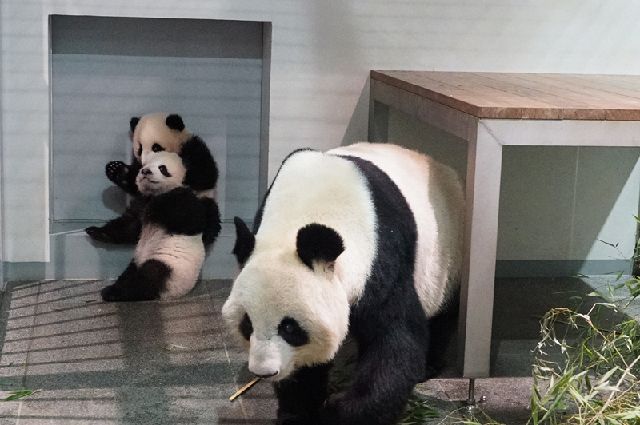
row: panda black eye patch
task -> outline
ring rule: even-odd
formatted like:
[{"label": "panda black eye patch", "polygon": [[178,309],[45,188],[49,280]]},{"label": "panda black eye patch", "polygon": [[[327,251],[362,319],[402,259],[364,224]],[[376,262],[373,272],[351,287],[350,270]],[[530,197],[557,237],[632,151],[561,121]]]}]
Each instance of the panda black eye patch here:
[{"label": "panda black eye patch", "polygon": [[158,168],[161,173],[166,177],[171,177],[171,175],[168,171],[166,166],[164,165],[160,165]]},{"label": "panda black eye patch", "polygon": [[165,149],[157,143],[154,143],[152,146],[152,150],[153,152],[157,152],[164,151]]},{"label": "panda black eye patch", "polygon": [[284,339],[288,344],[295,347],[299,347],[308,343],[309,341],[309,337],[307,333],[299,324],[296,320],[290,317],[283,318],[278,327],[278,335]]},{"label": "panda black eye patch", "polygon": [[246,312],[239,326],[239,329],[243,337],[247,340],[249,340],[251,335],[253,331],[252,323],[247,313],[246,315]]},{"label": "panda black eye patch", "polygon": [[138,153],[137,151],[138,156],[141,156],[142,152],[142,146],[140,145],[138,149]]}]

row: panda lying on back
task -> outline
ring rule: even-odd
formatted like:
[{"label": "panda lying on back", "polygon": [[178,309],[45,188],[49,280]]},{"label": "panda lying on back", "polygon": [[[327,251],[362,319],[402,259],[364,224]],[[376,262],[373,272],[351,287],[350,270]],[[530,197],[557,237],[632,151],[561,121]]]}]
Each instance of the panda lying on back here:
[{"label": "panda lying on back", "polygon": [[[439,343],[429,339],[430,320],[441,312],[456,290],[461,260],[463,197],[460,182],[455,172],[423,155],[396,146],[361,143],[323,153],[309,150],[295,151],[283,163],[255,219],[253,233],[236,217],[237,240],[234,252],[242,269],[223,308],[223,314],[232,331],[244,341],[249,351],[249,370],[274,382],[279,404],[277,423],[291,425],[391,425],[400,417],[415,384],[426,379],[429,370],[428,357],[430,345]],[[353,383],[346,391],[327,399],[327,378],[331,362],[349,331],[358,346],[359,356]]]},{"label": "panda lying on back", "polygon": [[142,231],[134,253],[133,260],[113,285],[102,289],[102,298],[106,301],[135,301],[179,297],[189,292],[195,286],[205,255],[205,250],[202,235],[209,223],[217,223],[213,236],[217,237],[220,230],[220,218],[216,203],[210,198],[198,198],[191,189],[183,185],[187,171],[181,157],[174,153],[160,152],[150,154],[140,170],[136,179],[137,188],[142,195],[148,198],[142,217]]}]

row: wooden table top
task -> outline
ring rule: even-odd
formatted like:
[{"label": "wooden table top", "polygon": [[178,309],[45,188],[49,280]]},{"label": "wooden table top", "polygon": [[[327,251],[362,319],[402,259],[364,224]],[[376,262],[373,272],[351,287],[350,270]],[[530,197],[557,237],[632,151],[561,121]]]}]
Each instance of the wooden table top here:
[{"label": "wooden table top", "polygon": [[640,76],[616,75],[501,73],[443,72],[419,71],[370,71],[372,79],[409,92],[480,118],[498,119],[595,120],[614,120],[633,121],[640,120]]}]

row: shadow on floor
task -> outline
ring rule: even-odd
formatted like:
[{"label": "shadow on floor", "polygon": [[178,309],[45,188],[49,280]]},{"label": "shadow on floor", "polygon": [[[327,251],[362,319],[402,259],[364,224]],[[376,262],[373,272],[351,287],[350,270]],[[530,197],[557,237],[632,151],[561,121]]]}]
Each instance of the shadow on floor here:
[{"label": "shadow on floor", "polygon": [[[220,311],[230,289],[230,281],[208,281],[200,283],[189,296],[176,301],[121,304],[109,304],[100,302],[99,291],[107,283],[99,281],[12,282],[2,298],[0,336],[3,348],[0,363],[0,380],[5,390],[24,388],[41,390],[33,396],[20,401],[0,403],[0,424],[7,424],[107,424],[272,424],[275,416],[276,403],[270,385],[260,384],[236,403],[228,403],[228,397],[251,378],[245,367],[246,355],[236,347],[223,326]],[[552,307],[575,306],[577,296],[587,299],[584,308],[601,299],[586,296],[594,289],[581,279],[510,279],[497,281],[494,316],[492,370],[495,378],[477,381],[477,395],[487,397],[486,409],[496,417],[508,423],[524,423],[528,414],[532,349],[538,338],[540,317]],[[442,378],[456,375],[450,372],[417,387],[419,393],[452,408],[467,398],[467,380]],[[446,351],[455,357],[456,347],[454,342]]]},{"label": "shadow on floor", "polygon": [[0,381],[6,390],[24,388],[40,390],[33,396],[19,401],[0,404],[0,423],[87,424],[91,423],[110,424],[270,424],[275,415],[275,405],[271,388],[267,385],[260,385],[245,398],[232,404],[227,398],[246,382],[248,374],[244,371],[246,357],[231,341],[223,326],[220,311],[230,287],[229,281],[204,281],[187,297],[176,301],[111,304],[101,303],[98,291],[107,284],[96,281],[51,281],[47,282],[24,282],[11,284],[4,296],[2,304],[2,356],[0,360]]}]

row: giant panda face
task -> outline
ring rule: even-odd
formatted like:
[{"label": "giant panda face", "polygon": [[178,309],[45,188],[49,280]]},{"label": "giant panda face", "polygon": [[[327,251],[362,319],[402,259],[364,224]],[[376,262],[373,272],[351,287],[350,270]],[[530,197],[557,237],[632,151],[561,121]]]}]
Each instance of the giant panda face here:
[{"label": "giant panda face", "polygon": [[329,362],[334,356],[348,332],[349,306],[346,294],[339,282],[335,279],[331,260],[319,259],[308,262],[309,258],[302,258],[299,245],[297,250],[282,248],[263,249],[257,239],[255,250],[235,281],[230,295],[223,308],[223,315],[231,332],[237,336],[249,351],[249,370],[259,376],[268,377],[275,381],[289,377],[297,368]]},{"label": "giant panda face", "polygon": [[141,194],[149,196],[155,196],[169,191],[178,187],[182,186],[186,174],[186,170],[181,158],[177,154],[168,152],[159,152],[148,155],[139,172],[136,178],[136,184]]},{"label": "giant panda face", "polygon": [[181,117],[175,114],[154,113],[145,115],[140,118],[135,117],[131,119],[130,124],[131,137],[133,145],[133,151],[135,158],[141,163],[145,163],[147,155],[163,151],[179,153],[182,146],[192,135],[186,130]]}]

